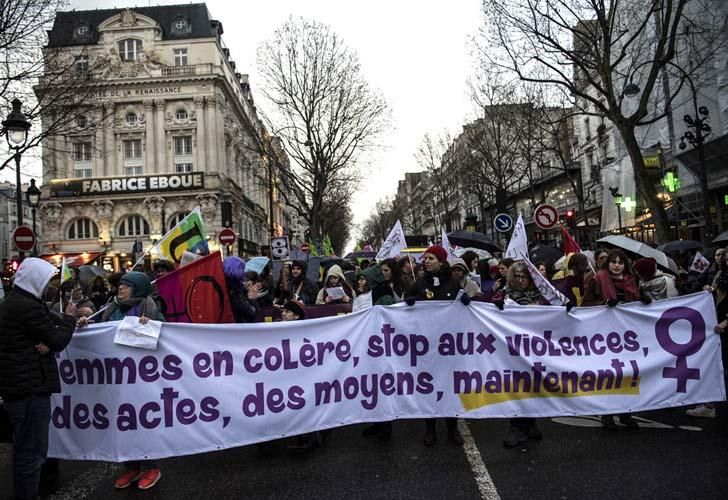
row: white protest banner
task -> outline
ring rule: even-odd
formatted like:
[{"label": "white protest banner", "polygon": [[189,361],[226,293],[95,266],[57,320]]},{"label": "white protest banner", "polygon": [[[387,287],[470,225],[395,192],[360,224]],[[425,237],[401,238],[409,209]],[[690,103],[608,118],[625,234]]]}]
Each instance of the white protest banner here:
[{"label": "white protest banner", "polygon": [[389,258],[394,258],[399,256],[402,250],[404,250],[407,246],[403,229],[399,220],[397,221],[391,230],[387,238],[376,256],[376,260],[381,260]]},{"label": "white protest banner", "polygon": [[446,232],[444,226],[441,226],[441,239],[442,247],[446,250],[447,254],[447,261],[452,263],[452,260],[456,258],[452,250],[450,242]]},{"label": "white protest banner", "polygon": [[209,325],[164,323],[156,352],[113,344],[116,322],[92,325],[77,332],[58,360],[63,392],[53,396],[49,455],[59,458],[116,461],[159,458],[219,450],[353,423],[386,421],[401,418],[455,417],[472,418],[615,414],[725,400],[720,336],[712,332],[717,319],[711,294],[705,292],[645,305],[639,302],[609,307],[576,308],[568,315],[563,307],[506,305],[504,312],[489,304],[436,301],[373,308],[344,316],[278,323]]},{"label": "white protest banner", "polygon": [[528,257],[528,249],[526,229],[523,220],[522,215],[519,215],[506,251],[504,257],[516,260],[526,258]]},{"label": "white protest banner", "polygon": [[689,271],[694,271],[702,273],[709,268],[710,263],[700,252],[696,252],[696,253],[690,268]]},{"label": "white protest banner", "polygon": [[566,296],[559,291],[543,276],[535,265],[528,258],[524,258],[530,275],[536,287],[544,298],[546,300],[552,305],[565,305],[569,300]]}]

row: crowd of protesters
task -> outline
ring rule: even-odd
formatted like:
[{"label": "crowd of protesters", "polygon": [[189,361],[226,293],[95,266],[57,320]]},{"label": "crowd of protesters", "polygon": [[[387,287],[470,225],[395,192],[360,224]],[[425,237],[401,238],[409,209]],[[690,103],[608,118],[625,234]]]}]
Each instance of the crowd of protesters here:
[{"label": "crowd of protesters", "polygon": [[[75,277],[55,287],[50,284],[56,268],[42,260],[28,257],[19,267],[13,288],[0,307],[0,392],[15,432],[14,462],[16,497],[36,499],[47,448],[47,428],[50,411],[50,394],[61,391],[54,354],[69,344],[74,328],[82,328],[92,322],[116,321],[134,315],[143,323],[151,320],[164,321],[165,305],[159,298],[153,280],[175,270],[169,262],[157,261],[149,274],[135,271],[95,277],[87,284]],[[403,302],[412,307],[424,300],[459,300],[467,306],[473,301],[490,302],[502,310],[508,304],[539,306],[548,304],[536,285],[525,260],[482,258],[474,251],[465,251],[460,258],[449,258],[446,248],[431,244],[418,262],[409,257],[373,262],[339,261],[321,270],[319,281],[310,279],[305,261],[284,262],[275,275],[270,264],[262,272],[246,271],[246,261],[233,255],[224,259],[223,270],[235,323],[254,322],[261,308],[273,307],[282,321],[303,320],[314,306],[351,305],[359,295],[371,293],[371,305],[388,305]],[[677,272],[677,276],[659,269],[654,258],[631,258],[621,249],[598,249],[592,254],[579,253],[566,255],[559,270],[553,269],[553,262],[536,262],[537,270],[568,298],[567,308],[640,302],[644,304],[706,289],[714,295],[718,320],[715,330],[719,335],[728,331],[728,266],[724,249],[717,249],[711,267],[702,273]],[[155,461],[129,462],[114,486],[121,489],[136,483],[141,490],[153,487],[162,475]],[[534,418],[512,418],[503,445],[512,448],[530,440],[543,438]],[[379,422],[365,428],[362,435],[385,441],[392,438],[392,422]],[[446,418],[447,440],[456,445],[464,444],[455,418]],[[436,419],[425,420],[424,445],[433,446],[437,442]],[[311,449],[321,441],[320,433],[297,437],[294,446]],[[706,404],[687,410],[691,417],[715,417],[715,406]],[[638,429],[640,424],[629,414],[617,415],[621,428]],[[602,425],[609,430],[619,430],[614,414],[602,416]]]}]

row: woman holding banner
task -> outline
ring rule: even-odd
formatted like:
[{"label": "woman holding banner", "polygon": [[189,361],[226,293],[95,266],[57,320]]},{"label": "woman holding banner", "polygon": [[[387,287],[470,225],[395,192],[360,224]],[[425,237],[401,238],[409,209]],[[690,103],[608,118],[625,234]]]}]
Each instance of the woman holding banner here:
[{"label": "woman holding banner", "polygon": [[[410,306],[414,305],[416,300],[454,300],[457,296],[460,286],[452,278],[451,270],[447,262],[447,251],[440,245],[431,245],[425,252],[422,257],[425,272],[423,276],[416,281],[413,288],[413,295],[404,300]],[[447,434],[447,439],[458,446],[463,444],[463,440],[457,428],[457,418],[446,418]],[[426,419],[426,431],[424,439],[425,446],[433,446],[436,441],[436,419]],[[469,303],[469,298],[463,293],[464,303]]]},{"label": "woman holding banner", "polygon": [[[151,295],[152,291],[151,281],[146,274],[139,272],[128,272],[120,278],[116,297],[111,300],[101,316],[100,322],[123,320],[126,316],[139,316],[139,322],[143,324],[150,320],[163,321],[165,319]],[[161,473],[156,463],[152,460],[125,462],[126,471],[115,481],[115,488],[122,489],[129,487],[133,482],[138,481],[138,488],[144,490],[151,488],[156,484],[161,477]],[[78,327],[85,327],[90,321],[86,318],[81,318],[78,322]]]},{"label": "woman holding banner", "polygon": [[[538,305],[548,305],[548,303],[540,293],[531,276],[527,264],[523,261],[517,261],[508,268],[506,285],[502,292],[495,295],[492,302],[501,303],[505,301],[527,306]],[[504,447],[512,448],[526,442],[530,439],[540,440],[542,436],[534,418],[510,418],[510,424],[511,428],[510,432],[503,442]]]},{"label": "woman holding banner", "polygon": [[[613,249],[608,254],[606,267],[599,270],[590,286],[586,286],[584,299],[582,303],[583,306],[606,305],[612,307],[620,303],[634,302],[640,300],[647,305],[652,300],[647,296],[641,293],[634,278],[627,270],[628,258],[622,250]],[[620,423],[630,429],[636,430],[640,427],[628,412],[619,416]],[[614,415],[602,415],[602,427],[614,432],[618,427],[614,420]]]}]

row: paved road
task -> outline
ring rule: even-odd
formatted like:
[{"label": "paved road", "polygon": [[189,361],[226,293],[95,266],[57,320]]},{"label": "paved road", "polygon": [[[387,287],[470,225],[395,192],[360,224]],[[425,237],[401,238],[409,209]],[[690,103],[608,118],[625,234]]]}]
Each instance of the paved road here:
[{"label": "paved road", "polygon": [[[681,408],[640,414],[645,419],[662,424],[663,428],[645,427],[638,431],[621,430],[614,433],[592,426],[599,423],[586,418],[539,421],[544,434],[544,440],[511,450],[503,448],[501,442],[507,429],[507,422],[502,420],[469,421],[467,425],[472,437],[463,449],[445,442],[444,422],[440,422],[439,442],[432,449],[421,445],[424,424],[418,421],[395,422],[393,441],[381,443],[360,437],[362,425],[337,429],[331,433],[323,448],[304,454],[294,454],[277,448],[271,457],[262,457],[254,446],[162,461],[162,478],[154,489],[144,492],[134,489],[115,491],[111,483],[120,466],[93,462],[62,462],[62,488],[52,499],[96,499],[111,500],[132,498],[155,499],[205,498],[228,499],[432,499],[463,500],[492,499],[609,499],[634,498],[646,499],[697,498],[703,500],[728,498],[728,418],[701,420],[687,418]],[[2,445],[0,449],[0,499],[8,498],[12,490],[9,447]]]}]

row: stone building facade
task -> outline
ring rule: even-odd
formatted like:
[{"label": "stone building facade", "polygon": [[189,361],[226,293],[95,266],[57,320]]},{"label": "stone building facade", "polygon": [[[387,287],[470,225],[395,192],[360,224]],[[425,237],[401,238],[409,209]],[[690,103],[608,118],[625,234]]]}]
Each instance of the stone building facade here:
[{"label": "stone building facade", "polygon": [[58,12],[46,51],[62,52],[77,73],[86,73],[95,87],[87,109],[79,109],[75,123],[61,134],[50,136],[44,143],[42,202],[39,213],[45,227],[41,239],[41,252],[47,254],[92,252],[104,258],[106,268],[127,267],[136,240],[146,249],[195,207],[200,207],[212,248],[222,227],[232,227],[240,238],[230,251],[244,255],[258,254],[268,242],[271,221],[286,227],[279,194],[274,187],[273,208],[268,193],[276,177],[261,153],[264,128],[256,112],[247,76],[236,71],[236,66],[222,40],[223,25],[211,17],[204,3],[124,9]]}]

